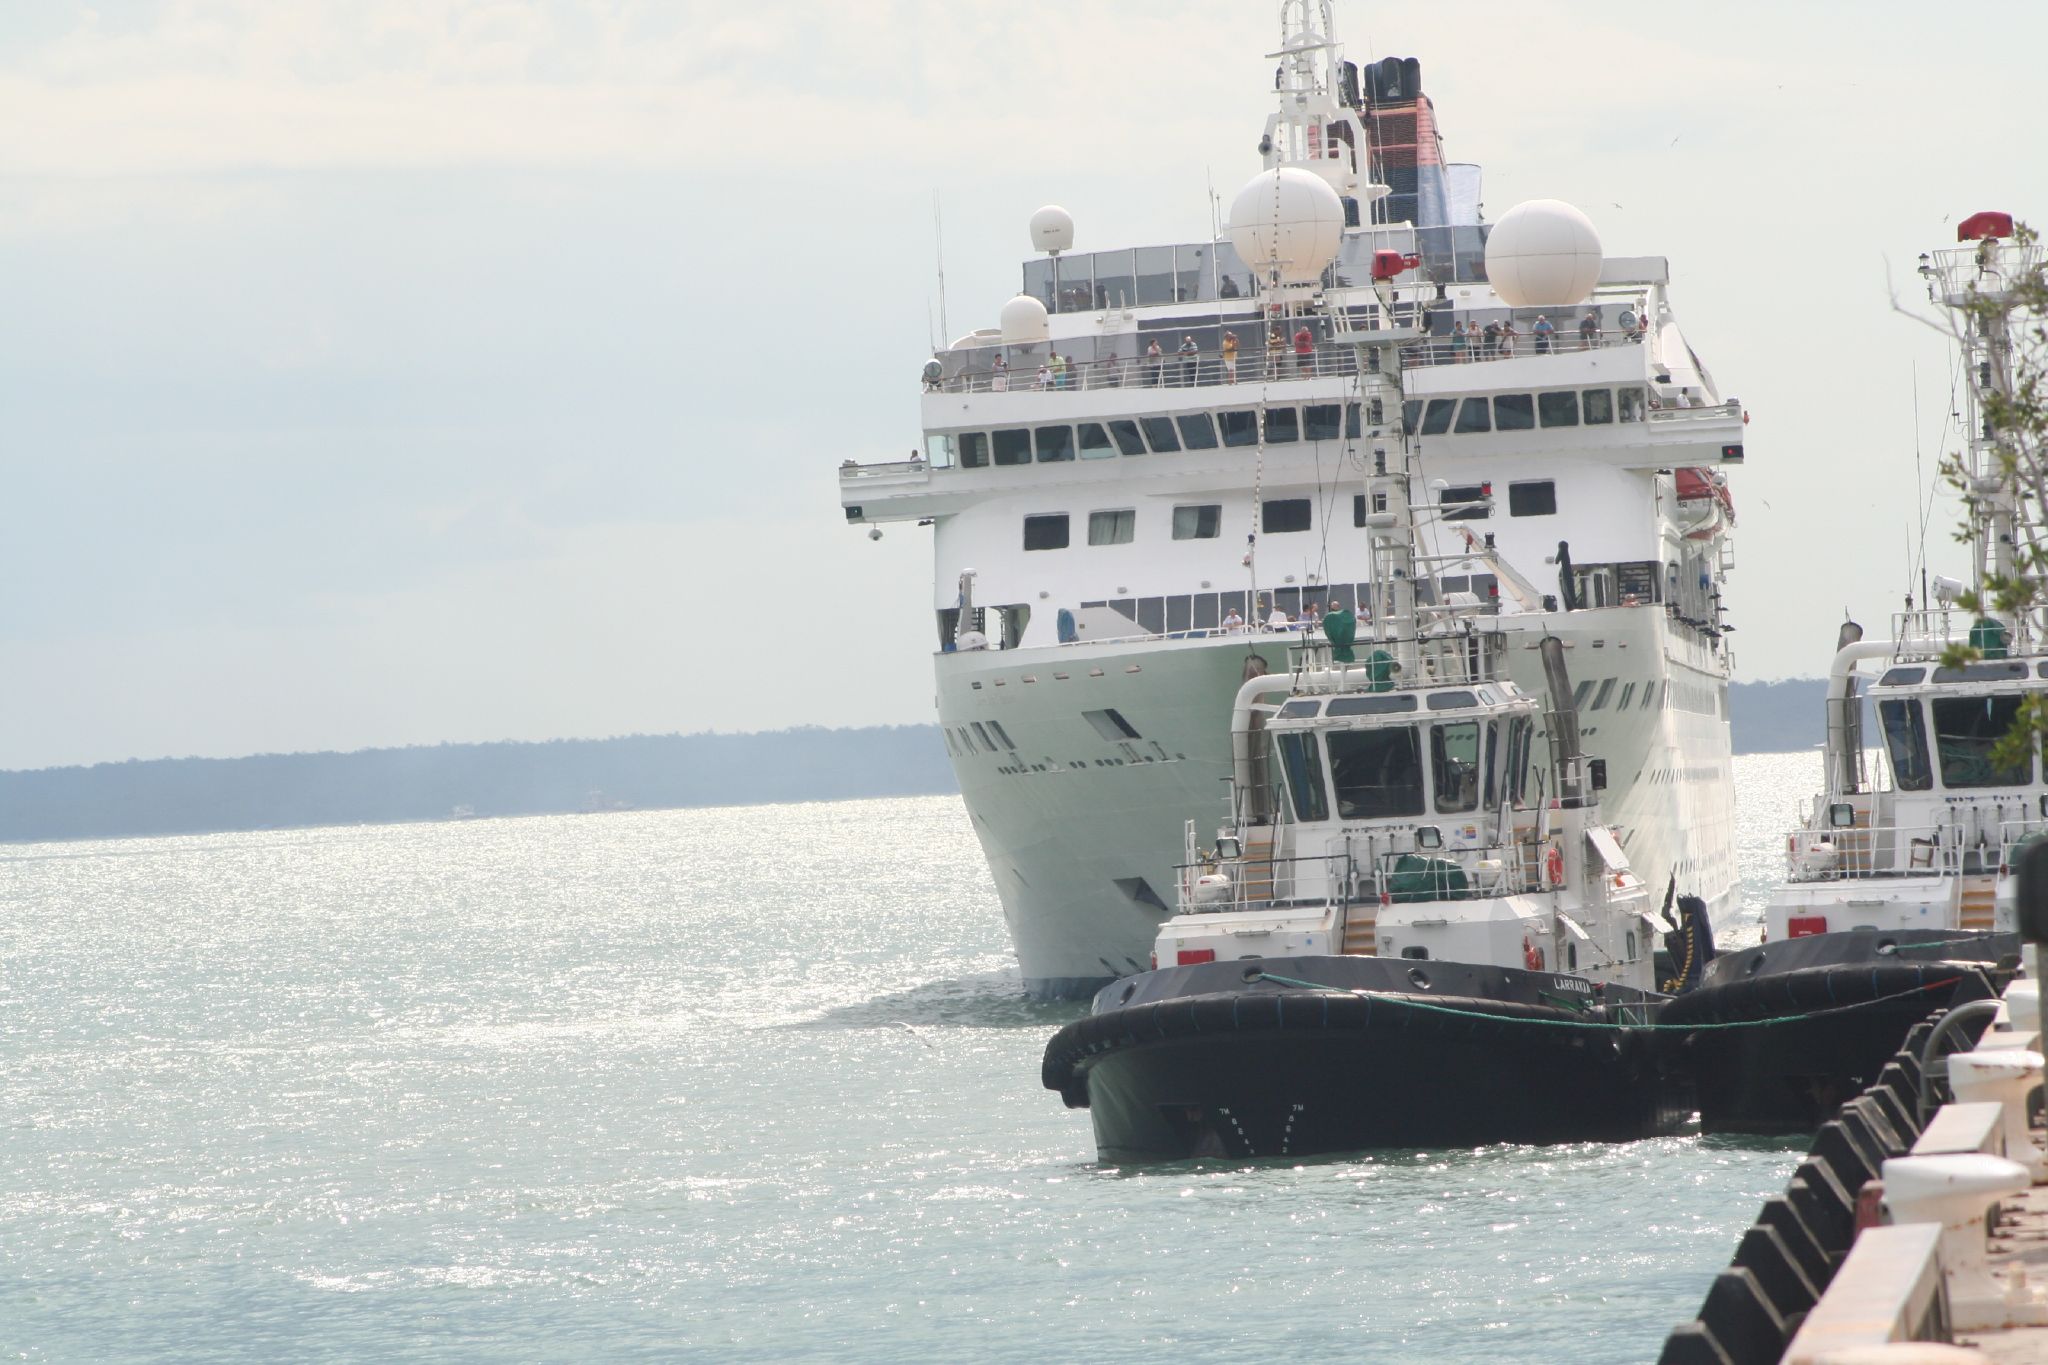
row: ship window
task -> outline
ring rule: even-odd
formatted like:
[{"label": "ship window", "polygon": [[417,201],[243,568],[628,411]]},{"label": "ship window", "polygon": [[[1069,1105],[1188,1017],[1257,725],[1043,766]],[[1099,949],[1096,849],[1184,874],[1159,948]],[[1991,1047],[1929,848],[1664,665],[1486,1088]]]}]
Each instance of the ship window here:
[{"label": "ship window", "polygon": [[1340,406],[1336,404],[1306,405],[1303,410],[1303,435],[1305,439],[1312,440],[1339,439],[1341,429]]},{"label": "ship window", "polygon": [[970,727],[983,748],[992,753],[996,752],[997,746],[990,737],[982,722],[970,722]]},{"label": "ship window", "polygon": [[1422,774],[1418,738],[1414,727],[1405,725],[1382,729],[1332,732],[1327,737],[1339,817],[1361,819],[1419,815],[1424,809]]},{"label": "ship window", "polygon": [[1479,703],[1477,696],[1473,692],[1460,690],[1433,693],[1427,696],[1426,708],[1433,711],[1476,707]]},{"label": "ship window", "polygon": [[1445,398],[1430,399],[1422,420],[1421,435],[1442,435],[1449,430],[1458,400]]},{"label": "ship window", "polygon": [[1137,423],[1130,420],[1117,420],[1108,423],[1108,429],[1116,445],[1123,455],[1130,456],[1146,454],[1146,448]]},{"label": "ship window", "polygon": [[1510,483],[1508,489],[1510,515],[1515,517],[1553,515],[1558,511],[1554,481],[1545,480],[1525,483]]},{"label": "ship window", "polygon": [[1326,820],[1328,815],[1320,755],[1313,734],[1294,733],[1277,736],[1281,766],[1297,820],[1306,823]]},{"label": "ship window", "polygon": [[1262,531],[1267,534],[1307,531],[1311,529],[1311,501],[1307,498],[1266,500],[1262,508]]},{"label": "ship window", "polygon": [[1541,424],[1544,428],[1579,425],[1579,408],[1578,395],[1575,391],[1544,392],[1537,396],[1538,410]]},{"label": "ship window", "polygon": [[1199,593],[1192,596],[1192,607],[1191,628],[1195,630],[1207,630],[1216,628],[1220,622],[1216,595],[1212,593]]},{"label": "ship window", "polygon": [[1498,805],[1496,775],[1502,759],[1501,748],[1502,739],[1499,722],[1488,723],[1487,731],[1482,799],[1486,809],[1493,810]]},{"label": "ship window", "polygon": [[[1896,685],[1917,684],[1925,679],[1925,669],[1918,667],[1895,667],[1887,670],[1879,680],[1879,685]],[[2043,665],[2043,669],[2048,669],[2048,665]]]},{"label": "ship window", "polygon": [[1928,791],[1932,784],[1924,722],[1920,704],[1917,700],[1888,699],[1878,702],[1879,716],[1896,788],[1902,791]]},{"label": "ship window", "polygon": [[1657,691],[1657,683],[1653,680],[1645,684],[1640,705],[1640,709],[1650,709],[1655,702]]},{"label": "ship window", "polygon": [[1041,462],[1051,462],[1071,460],[1075,457],[1073,430],[1069,425],[1036,428],[1036,459]]},{"label": "ship window", "polygon": [[1595,684],[1592,680],[1583,680],[1575,686],[1573,697],[1573,705],[1575,710],[1581,710],[1585,709],[1586,702]]},{"label": "ship window", "polygon": [[989,463],[989,447],[987,434],[982,432],[968,432],[959,435],[960,463],[962,468],[975,468],[986,467]]},{"label": "ship window", "polygon": [[1424,405],[1423,400],[1416,399],[1403,402],[1403,433],[1412,436],[1416,434]]},{"label": "ship window", "polygon": [[1238,447],[1254,445],[1258,442],[1257,412],[1249,410],[1237,411],[1226,411],[1216,414],[1221,431],[1224,446]]},{"label": "ship window", "polygon": [[1090,512],[1089,519],[1088,544],[1093,545],[1110,545],[1131,543],[1134,537],[1135,513],[1133,508]]},{"label": "ship window", "polygon": [[1994,745],[2012,729],[2022,698],[2011,694],[2000,696],[1933,698],[1930,704],[1943,785],[1950,788],[1964,788],[2023,785],[2032,780],[2031,754],[2023,749],[2015,763],[1998,764],[1993,758]]},{"label": "ship window", "polygon": [[1290,443],[1299,439],[1299,413],[1294,407],[1270,408],[1265,410],[1265,439],[1270,443]]},{"label": "ship window", "polygon": [[1602,680],[1589,709],[1596,712],[1606,706],[1614,690],[1616,679],[1610,677]]},{"label": "ship window", "polygon": [[1177,506],[1173,509],[1172,538],[1178,540],[1217,538],[1220,530],[1220,505],[1203,505]]},{"label": "ship window", "polygon": [[1625,387],[1617,391],[1618,398],[1619,420],[1623,423],[1639,422],[1643,420],[1645,410],[1643,389],[1639,387]]},{"label": "ship window", "polygon": [[1605,388],[1582,390],[1584,423],[1588,425],[1611,424],[1614,419],[1612,392]]},{"label": "ship window", "polygon": [[1187,595],[1174,595],[1166,598],[1166,630],[1171,634],[1179,635],[1189,630],[1191,619],[1191,598]]},{"label": "ship window", "polygon": [[1623,688],[1619,698],[1615,703],[1617,711],[1627,710],[1632,700],[1636,686],[1635,681],[1630,681]]},{"label": "ship window", "polygon": [[1178,418],[1179,430],[1187,449],[1216,449],[1218,442],[1211,419],[1207,413],[1184,414]]},{"label": "ship window", "polygon": [[1355,402],[1345,404],[1345,437],[1350,438],[1358,438],[1361,430],[1360,421],[1360,404]]},{"label": "ship window", "polygon": [[1161,597],[1148,597],[1137,600],[1137,619],[1141,629],[1149,634],[1162,634],[1165,628],[1165,599]]},{"label": "ship window", "polygon": [[1327,714],[1331,717],[1409,712],[1418,710],[1416,696],[1411,693],[1389,695],[1370,695],[1333,698],[1328,705]]},{"label": "ship window", "polygon": [[1315,699],[1296,699],[1284,702],[1277,714],[1278,718],[1284,719],[1312,717],[1318,714],[1322,703]]},{"label": "ship window", "polygon": [[1504,771],[1510,798],[1517,802],[1524,801],[1527,792],[1529,760],[1532,747],[1533,722],[1527,716],[1513,720],[1510,724],[1508,756]]},{"label": "ship window", "polygon": [[1030,432],[1026,429],[1006,429],[992,432],[994,463],[1000,467],[1030,464]]},{"label": "ship window", "polygon": [[1103,739],[1115,742],[1128,739],[1134,740],[1141,738],[1139,732],[1114,708],[1083,711],[1083,716]]},{"label": "ship window", "polygon": [[1170,418],[1160,416],[1140,418],[1147,442],[1155,453],[1171,453],[1179,451],[1181,447]]},{"label": "ship window", "polygon": [[1116,452],[1103,423],[1081,423],[1078,427],[1079,452],[1082,459],[1094,459],[1114,456]]},{"label": "ship window", "polygon": [[1459,434],[1483,433],[1492,430],[1486,397],[1468,397],[1462,400],[1454,431]]},{"label": "ship window", "polygon": [[1533,429],[1535,422],[1534,403],[1530,394],[1503,394],[1495,397],[1493,402],[1496,430],[1515,431]]},{"label": "ship window", "polygon": [[1017,747],[1000,724],[994,720],[986,722],[989,730],[1003,743],[1004,747],[1014,751]]},{"label": "ship window", "polygon": [[1476,484],[1446,486],[1439,494],[1439,505],[1448,509],[1442,512],[1443,520],[1489,519],[1492,514],[1490,486]]},{"label": "ship window", "polygon": [[1960,668],[1936,666],[1932,680],[1936,682],[1975,681],[1989,681],[2028,677],[2028,667],[2022,660],[1987,660],[1967,663]]},{"label": "ship window", "polygon": [[1480,725],[1474,721],[1431,726],[1431,770],[1436,812],[1441,813],[1459,813],[1475,810],[1478,799]]},{"label": "ship window", "polygon": [[955,462],[955,444],[958,438],[955,434],[928,434],[926,438],[926,462],[933,468],[951,468]]},{"label": "ship window", "polygon": [[1023,547],[1027,551],[1059,549],[1068,547],[1069,541],[1068,517],[1064,514],[1025,517]]}]

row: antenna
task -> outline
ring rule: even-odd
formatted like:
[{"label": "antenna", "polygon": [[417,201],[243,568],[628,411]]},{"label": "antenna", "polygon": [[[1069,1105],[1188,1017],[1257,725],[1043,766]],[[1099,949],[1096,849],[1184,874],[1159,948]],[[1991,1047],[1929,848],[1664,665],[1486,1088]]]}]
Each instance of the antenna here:
[{"label": "antenna", "polygon": [[940,194],[935,188],[933,192],[934,238],[937,273],[939,324],[942,336],[950,338],[951,332],[947,322],[945,280],[943,260],[943,236]]}]

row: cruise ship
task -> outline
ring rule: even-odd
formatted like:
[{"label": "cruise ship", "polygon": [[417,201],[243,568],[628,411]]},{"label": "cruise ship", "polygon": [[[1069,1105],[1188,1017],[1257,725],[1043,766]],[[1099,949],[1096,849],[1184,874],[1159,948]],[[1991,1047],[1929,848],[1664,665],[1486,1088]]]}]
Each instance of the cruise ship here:
[{"label": "cruise ship", "polygon": [[[1370,615],[1367,477],[1406,432],[1428,496],[1442,506],[1429,566],[1439,592],[1472,594],[1524,638],[1509,667],[1523,688],[1542,686],[1537,640],[1555,634],[1568,649],[1586,751],[1633,867],[1657,891],[1699,895],[1719,913],[1736,883],[1727,685],[1732,660],[1721,590],[1731,569],[1734,510],[1723,470],[1743,460],[1747,413],[1719,388],[1678,325],[1663,257],[1606,255],[1586,215],[1548,199],[1482,219],[1478,167],[1447,162],[1417,60],[1345,61],[1326,0],[1286,0],[1259,167],[1209,240],[1078,252],[1072,216],[1052,205],[1033,215],[1019,295],[995,307],[997,325],[957,338],[923,365],[921,457],[840,467],[840,497],[848,523],[929,525],[935,554],[931,610],[938,718],[1030,992],[1072,998],[1146,967],[1158,926],[1170,914],[1185,822],[1226,819],[1230,705],[1248,676],[1286,667],[1288,641],[1332,606]],[[1377,328],[1413,336],[1397,349],[1359,344]]]}]

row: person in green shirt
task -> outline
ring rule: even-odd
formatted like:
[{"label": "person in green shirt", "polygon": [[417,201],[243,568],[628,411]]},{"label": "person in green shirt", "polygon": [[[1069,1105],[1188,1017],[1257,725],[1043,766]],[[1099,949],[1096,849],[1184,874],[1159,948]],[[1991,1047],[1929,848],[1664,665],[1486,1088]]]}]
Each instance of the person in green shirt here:
[{"label": "person in green shirt", "polygon": [[1356,662],[1352,647],[1356,632],[1356,619],[1352,612],[1333,599],[1329,604],[1329,609],[1322,619],[1322,629],[1332,646],[1332,661],[1340,663]]}]

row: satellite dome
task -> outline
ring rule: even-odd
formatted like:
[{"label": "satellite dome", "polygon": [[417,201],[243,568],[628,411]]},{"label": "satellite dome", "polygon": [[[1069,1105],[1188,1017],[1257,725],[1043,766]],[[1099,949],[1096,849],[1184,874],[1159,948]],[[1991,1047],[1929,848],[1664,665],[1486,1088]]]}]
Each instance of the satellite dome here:
[{"label": "satellite dome", "polygon": [[1488,277],[1497,294],[1512,307],[1569,307],[1584,301],[1598,282],[1603,261],[1602,248],[1593,223],[1577,208],[1558,200],[1534,200],[1515,205],[1493,226],[1487,240],[1485,259]]},{"label": "satellite dome", "polygon": [[1264,281],[1278,280],[1284,284],[1314,283],[1339,252],[1345,213],[1337,192],[1322,177],[1300,168],[1282,166],[1258,174],[1239,191],[1230,208],[1228,236],[1240,259]]},{"label": "satellite dome", "polygon": [[1049,335],[1047,306],[1034,296],[1019,294],[1003,305],[999,317],[1001,338],[1005,345],[1024,345],[1046,341]]},{"label": "satellite dome", "polygon": [[1065,209],[1056,205],[1047,205],[1036,211],[1030,219],[1030,233],[1034,248],[1042,252],[1055,253],[1071,249],[1074,241],[1074,225],[1072,217]]}]

